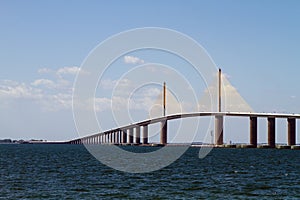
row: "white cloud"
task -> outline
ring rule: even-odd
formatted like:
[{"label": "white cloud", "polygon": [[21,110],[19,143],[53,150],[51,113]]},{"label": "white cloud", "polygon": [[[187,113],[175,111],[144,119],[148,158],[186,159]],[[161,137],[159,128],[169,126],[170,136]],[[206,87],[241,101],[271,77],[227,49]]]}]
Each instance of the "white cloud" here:
[{"label": "white cloud", "polygon": [[131,56],[124,56],[124,63],[129,64],[143,64],[144,62],[145,61],[137,57]]},{"label": "white cloud", "polygon": [[72,67],[63,67],[56,70],[51,69],[47,68],[44,68],[38,69],[38,73],[41,74],[47,74],[52,73],[58,75],[60,78],[63,75],[75,75],[81,70],[80,68],[75,66],[70,66]]},{"label": "white cloud", "polygon": [[40,92],[42,92],[38,89],[35,89],[29,86],[28,86],[24,83],[20,83],[12,81],[6,81],[3,83],[1,83],[0,88],[0,97],[5,98],[20,98],[33,99],[40,98]]},{"label": "white cloud", "polygon": [[111,99],[107,98],[95,98],[95,107],[94,107],[96,112],[100,112],[111,108]]},{"label": "white cloud", "polygon": [[53,72],[53,70],[48,68],[40,68],[42,69],[38,69],[38,73],[42,74],[49,73]]},{"label": "white cloud", "polygon": [[31,83],[32,86],[37,86],[35,87],[41,86],[45,86],[47,88],[52,89],[56,87],[57,86],[54,82],[54,81],[47,79],[38,79]]},{"label": "white cloud", "polygon": [[102,80],[100,81],[99,88],[106,90],[113,90],[114,88],[114,92],[117,94],[127,94],[133,90],[135,86],[133,82],[129,79],[123,78],[125,79],[115,80],[108,79]]},{"label": "white cloud", "polygon": [[0,81],[0,98],[2,103],[8,106],[14,102],[16,103],[21,102],[24,100],[30,100],[33,104],[37,105],[41,110],[52,111],[56,111],[64,109],[72,109],[72,94],[73,90],[71,80],[67,80],[60,75],[65,74],[74,74],[78,72],[80,68],[74,67],[65,67],[59,69],[56,71],[49,69],[45,68],[38,70],[38,73],[51,73],[59,75],[52,78],[55,79],[45,79],[43,78],[32,81],[30,84],[26,83],[20,83],[15,81],[9,80],[4,80]]},{"label": "white cloud", "polygon": [[58,69],[56,73],[58,76],[65,75],[76,75],[80,70],[80,68],[78,67],[64,67],[59,69]]},{"label": "white cloud", "polygon": [[68,91],[59,90],[54,93],[50,93],[47,89],[40,89],[35,87],[37,86],[50,84],[54,84],[56,83],[46,80],[39,79],[35,81],[31,84],[32,86],[28,85],[24,83],[19,83],[11,81],[0,82],[0,96],[1,102],[6,104],[8,106],[10,105],[9,102],[14,102],[11,100],[20,100],[18,101],[29,100],[33,103],[39,105],[40,109],[47,111],[56,111],[64,109],[71,109],[72,105],[72,93]]}]

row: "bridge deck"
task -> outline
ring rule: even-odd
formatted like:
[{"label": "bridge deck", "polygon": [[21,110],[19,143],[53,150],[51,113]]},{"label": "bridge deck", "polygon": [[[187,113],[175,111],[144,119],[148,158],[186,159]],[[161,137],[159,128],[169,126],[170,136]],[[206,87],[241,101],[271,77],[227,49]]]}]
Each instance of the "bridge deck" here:
[{"label": "bridge deck", "polygon": [[112,132],[112,131],[125,130],[139,126],[146,126],[150,124],[153,124],[161,122],[168,120],[180,119],[184,118],[197,117],[204,116],[202,117],[217,116],[222,116],[243,117],[249,117],[270,118],[291,118],[300,119],[300,114],[296,114],[276,113],[259,113],[239,112],[196,112],[194,113],[186,113],[169,115],[169,116],[155,118],[146,120],[116,128],[99,133],[97,133],[91,134],[87,136],[74,139],[75,140],[86,138],[91,137],[89,136],[99,135]]}]

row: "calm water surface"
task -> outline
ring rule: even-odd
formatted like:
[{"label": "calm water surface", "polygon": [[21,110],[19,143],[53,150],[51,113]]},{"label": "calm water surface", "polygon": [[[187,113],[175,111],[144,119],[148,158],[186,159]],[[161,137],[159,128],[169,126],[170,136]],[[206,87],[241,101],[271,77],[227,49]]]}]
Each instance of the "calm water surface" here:
[{"label": "calm water surface", "polygon": [[[300,151],[294,150],[248,149],[215,149],[204,159],[198,159],[198,148],[191,148],[178,160],[170,166],[159,171],[143,174],[131,174],[117,171],[103,165],[87,152],[83,145],[0,145],[0,199],[142,199],[259,199],[300,199]],[[130,150],[137,151],[147,151],[149,147],[125,147]]]}]

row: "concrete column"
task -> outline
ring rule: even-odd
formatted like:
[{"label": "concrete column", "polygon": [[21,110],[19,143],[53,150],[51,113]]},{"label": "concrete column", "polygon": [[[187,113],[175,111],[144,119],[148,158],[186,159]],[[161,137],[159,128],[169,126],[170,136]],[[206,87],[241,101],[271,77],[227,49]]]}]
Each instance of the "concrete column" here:
[{"label": "concrete column", "polygon": [[160,143],[164,145],[167,144],[167,120],[165,120],[161,122],[161,130],[160,139]]},{"label": "concrete column", "polygon": [[117,140],[118,131],[114,131],[114,144],[117,144],[118,143]]},{"label": "concrete column", "polygon": [[255,147],[257,147],[257,117],[250,117],[250,144],[254,146]]},{"label": "concrete column", "polygon": [[272,148],[276,147],[275,146],[275,118],[273,117],[268,117],[268,145]]},{"label": "concrete column", "polygon": [[135,144],[140,144],[140,126],[136,126],[135,129]]},{"label": "concrete column", "polygon": [[127,143],[127,134],[126,130],[122,130],[122,143],[125,144]]},{"label": "concrete column", "polygon": [[130,128],[128,129],[129,133],[129,143],[132,144],[133,144],[133,136],[134,138],[133,133],[133,128]]},{"label": "concrete column", "polygon": [[215,138],[214,136],[215,141],[215,145],[223,145],[223,116],[215,116]]},{"label": "concrete column", "polygon": [[120,131],[118,129],[116,132],[116,143],[119,144],[120,143],[120,139],[119,141],[120,137],[119,139]]},{"label": "concrete column", "polygon": [[113,132],[110,132],[109,134],[110,140],[110,144],[114,143],[113,142]]},{"label": "concrete column", "polygon": [[111,143],[115,144],[116,140],[115,142],[115,131],[114,131],[112,132],[111,133]]},{"label": "concrete column", "polygon": [[294,118],[289,118],[287,119],[288,125],[288,145],[291,146],[296,144],[296,119]]},{"label": "concrete column", "polygon": [[142,143],[144,144],[148,144],[148,125],[144,125],[146,126],[143,126],[143,136]]}]

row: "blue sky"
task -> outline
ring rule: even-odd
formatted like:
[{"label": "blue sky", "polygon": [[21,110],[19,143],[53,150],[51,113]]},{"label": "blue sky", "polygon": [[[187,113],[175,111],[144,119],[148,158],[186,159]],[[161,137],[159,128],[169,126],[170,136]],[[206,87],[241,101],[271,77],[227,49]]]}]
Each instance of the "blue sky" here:
[{"label": "blue sky", "polygon": [[[300,87],[298,83],[300,60],[299,56],[300,36],[300,5],[299,1],[170,1],[13,1],[0,1],[0,90],[15,89],[14,97],[2,92],[0,110],[0,138],[62,140],[77,137],[71,111],[70,98],[72,85],[77,69],[91,50],[102,41],[110,36],[129,29],[144,27],[160,27],[173,29],[188,35],[194,39],[206,49],[214,61],[229,77],[230,81],[254,110],[260,112],[285,112],[300,113]],[[278,137],[279,141],[285,141],[285,132]],[[265,141],[266,137],[262,130],[261,142]],[[247,137],[240,137],[240,141],[247,141]],[[147,61],[147,56],[140,58]],[[52,102],[50,108],[48,102]]]}]

